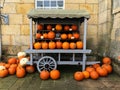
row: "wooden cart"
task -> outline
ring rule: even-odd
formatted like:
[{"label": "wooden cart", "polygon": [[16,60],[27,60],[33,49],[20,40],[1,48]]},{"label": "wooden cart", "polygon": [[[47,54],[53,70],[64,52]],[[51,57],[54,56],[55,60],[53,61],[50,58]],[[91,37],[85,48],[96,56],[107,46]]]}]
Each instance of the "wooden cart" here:
[{"label": "wooden cart", "polygon": [[[96,63],[100,63],[96,61],[87,61],[87,54],[91,53],[91,50],[86,48],[86,44],[87,30],[87,21],[90,17],[89,13],[87,11],[81,10],[47,10],[33,9],[28,13],[28,17],[30,20],[30,49],[26,50],[25,52],[30,54],[30,62],[29,60],[28,64],[33,65],[35,63],[39,72],[43,70],[44,69],[49,70],[56,69],[57,67],[57,65],[82,65],[82,70],[85,70],[85,66],[88,65]],[[41,49],[37,50],[33,48],[33,43],[37,40],[34,37],[34,35],[37,31],[36,27],[38,23],[41,23],[45,25],[50,24],[55,25],[59,23],[59,24],[64,25],[70,25],[74,24],[78,25],[79,28],[78,29],[79,33],[81,33],[80,27],[83,22],[84,31],[82,37],[83,44],[83,48],[81,49]],[[59,37],[58,33],[56,33],[56,38],[53,40],[62,40]],[[65,57],[68,57],[68,60],[64,59]],[[69,55],[67,56],[67,54],[71,54]],[[70,32],[72,32],[71,30]],[[43,38],[42,40],[44,40]],[[75,41],[74,39],[73,41]],[[77,54],[77,58],[76,56]],[[60,32],[59,33],[60,35]]]}]

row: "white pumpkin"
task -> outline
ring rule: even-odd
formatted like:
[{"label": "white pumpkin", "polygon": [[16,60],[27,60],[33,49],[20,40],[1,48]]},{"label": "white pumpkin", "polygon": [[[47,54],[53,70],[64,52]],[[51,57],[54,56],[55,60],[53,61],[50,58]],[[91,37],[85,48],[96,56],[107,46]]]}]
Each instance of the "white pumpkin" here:
[{"label": "white pumpkin", "polygon": [[30,60],[27,58],[22,58],[20,61],[20,65],[22,66],[26,66],[28,61]]},{"label": "white pumpkin", "polygon": [[17,58],[26,57],[26,53],[24,52],[18,52],[17,56],[19,57]]},{"label": "white pumpkin", "polygon": [[0,70],[2,70],[6,69],[5,66],[0,66]]}]

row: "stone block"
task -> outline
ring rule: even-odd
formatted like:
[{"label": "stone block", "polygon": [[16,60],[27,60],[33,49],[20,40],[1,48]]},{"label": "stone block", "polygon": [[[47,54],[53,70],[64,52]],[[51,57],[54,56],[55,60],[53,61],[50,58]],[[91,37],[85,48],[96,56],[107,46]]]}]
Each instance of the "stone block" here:
[{"label": "stone block", "polygon": [[16,6],[16,10],[18,14],[27,14],[30,10],[34,8],[34,4],[24,4],[20,3],[22,4],[17,4]]},{"label": "stone block", "polygon": [[22,15],[20,14],[9,14],[9,24],[11,25],[15,25],[22,24]]},{"label": "stone block", "polygon": [[87,34],[92,35],[97,35],[97,31],[98,29],[97,25],[88,25],[88,29]]},{"label": "stone block", "polygon": [[29,35],[30,31],[30,29],[29,25],[21,25],[21,33],[20,31],[21,35]]},{"label": "stone block", "polygon": [[2,35],[2,45],[12,45],[12,39],[11,35]]},{"label": "stone block", "polygon": [[9,3],[14,2],[12,3],[16,2],[14,3],[18,2],[17,3],[21,2],[21,0],[5,0],[5,2],[11,2]]},{"label": "stone block", "polygon": [[98,0],[86,0],[86,3],[98,3]]},{"label": "stone block", "polygon": [[98,24],[98,15],[96,14],[91,14],[90,17],[89,21],[88,19],[88,24]]},{"label": "stone block", "polygon": [[71,0],[65,0],[65,4],[69,3],[73,4],[71,3],[85,3],[85,0],[73,0],[75,1]]},{"label": "stone block", "polygon": [[65,7],[65,9],[75,10],[79,10],[79,4],[66,4]]},{"label": "stone block", "polygon": [[27,16],[28,15],[23,15],[23,24],[29,24],[29,20]]},{"label": "stone block", "polygon": [[5,3],[4,6],[3,10],[2,8],[1,11],[3,13],[16,13],[16,4],[14,3]]},{"label": "stone block", "polygon": [[93,4],[93,14],[97,14],[98,16],[99,9],[98,8],[98,4]]},{"label": "stone block", "polygon": [[21,0],[21,3],[35,3],[35,0]]},{"label": "stone block", "polygon": [[2,30],[2,34],[5,35],[20,35],[20,25],[2,25],[1,30]]}]

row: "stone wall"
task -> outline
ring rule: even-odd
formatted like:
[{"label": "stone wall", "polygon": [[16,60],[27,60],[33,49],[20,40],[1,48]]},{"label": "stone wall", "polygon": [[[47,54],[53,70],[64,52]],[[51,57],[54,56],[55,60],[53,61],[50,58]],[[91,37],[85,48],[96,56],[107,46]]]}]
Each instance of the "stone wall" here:
[{"label": "stone wall", "polygon": [[[26,14],[28,13],[30,9],[34,8],[34,0],[5,0],[5,4],[2,10],[0,11],[3,13],[5,13],[9,15],[9,25],[4,25],[3,23],[1,27],[2,31],[2,48],[3,54],[7,55],[16,55],[17,53],[17,52],[26,50],[28,48],[29,42],[29,21]],[[88,22],[88,26],[87,43],[87,47],[92,49],[95,54],[97,50],[97,41],[98,23],[98,0],[65,0],[65,9],[75,9],[79,10],[80,9],[84,9],[90,12],[91,17]],[[83,29],[83,27],[80,28]],[[82,30],[81,33],[83,32]]]}]

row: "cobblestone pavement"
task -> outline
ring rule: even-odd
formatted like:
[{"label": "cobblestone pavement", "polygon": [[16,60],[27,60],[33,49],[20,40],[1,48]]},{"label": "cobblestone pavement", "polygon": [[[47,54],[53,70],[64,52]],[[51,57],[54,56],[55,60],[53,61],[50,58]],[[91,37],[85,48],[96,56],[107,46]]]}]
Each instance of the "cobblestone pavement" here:
[{"label": "cobblestone pavement", "polygon": [[61,78],[57,80],[50,80],[52,79],[45,80],[41,80],[39,77],[39,73],[37,71],[33,74],[28,74],[23,78],[17,78],[15,75],[6,77],[4,78],[0,78],[0,90],[102,90],[100,89],[105,90],[120,90],[120,77],[116,74],[114,72],[110,74],[106,77],[101,77],[97,80],[87,79],[82,80],[84,81],[77,81],[73,79],[73,73],[79,69],[75,67],[77,66],[71,67],[72,66],[67,66],[65,67],[59,68],[59,69],[61,73]]}]

